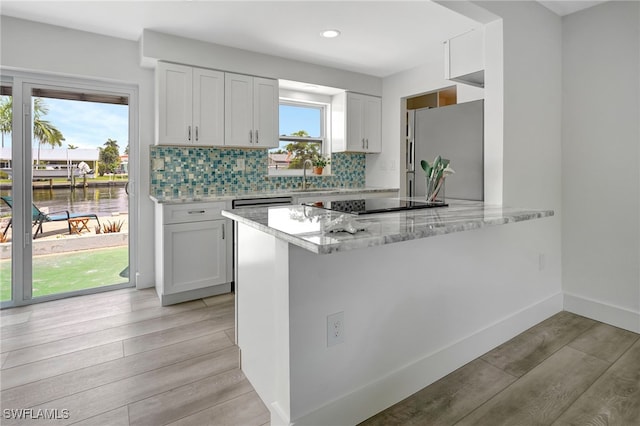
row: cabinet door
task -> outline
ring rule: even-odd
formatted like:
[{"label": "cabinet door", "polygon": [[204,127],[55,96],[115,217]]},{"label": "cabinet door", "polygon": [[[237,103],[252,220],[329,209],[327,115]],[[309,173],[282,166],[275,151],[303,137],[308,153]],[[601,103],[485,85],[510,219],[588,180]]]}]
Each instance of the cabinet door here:
[{"label": "cabinet door", "polygon": [[254,142],[256,147],[279,147],[279,89],[278,82],[274,80],[255,77],[254,82]]},{"label": "cabinet door", "polygon": [[255,137],[253,129],[253,77],[238,74],[226,73],[225,76],[225,145],[236,146],[254,146],[254,141]]},{"label": "cabinet door", "polygon": [[157,139],[159,144],[191,144],[190,136],[192,132],[192,68],[185,66],[159,62],[156,71],[156,75],[158,99],[157,106],[158,110]]},{"label": "cabinet door", "polygon": [[364,118],[364,125],[365,151],[371,153],[377,153],[381,152],[382,145],[381,140],[381,99],[376,97],[366,96],[363,103],[364,110],[363,114]]},{"label": "cabinet door", "polygon": [[224,72],[195,68],[193,70],[193,129],[192,140],[194,144],[201,145],[224,145]]},{"label": "cabinet door", "polygon": [[346,101],[346,125],[347,151],[360,152],[365,152],[365,140],[363,130],[363,111],[364,99],[362,95],[348,93]]},{"label": "cabinet door", "polygon": [[483,41],[483,34],[482,30],[473,30],[449,40],[449,60],[450,74],[449,78],[454,78],[480,71],[484,69]]},{"label": "cabinet door", "polygon": [[482,29],[476,29],[453,38],[445,42],[444,46],[445,60],[445,78],[478,87],[484,87],[484,33]]},{"label": "cabinet door", "polygon": [[226,239],[230,237],[226,233],[226,220],[207,221],[164,225],[164,294],[171,294],[208,287],[228,282],[227,275],[227,248]]}]

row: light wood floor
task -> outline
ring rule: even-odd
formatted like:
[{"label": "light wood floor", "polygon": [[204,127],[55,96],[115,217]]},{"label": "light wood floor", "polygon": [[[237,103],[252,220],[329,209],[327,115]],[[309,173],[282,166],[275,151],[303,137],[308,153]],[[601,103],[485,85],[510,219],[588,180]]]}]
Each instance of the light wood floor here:
[{"label": "light wood floor", "polygon": [[640,425],[640,335],[566,312],[561,312],[526,331],[426,388],[362,423],[363,426],[386,425],[520,425],[631,426]]},{"label": "light wood floor", "polygon": [[[238,367],[238,350],[234,343],[234,294],[229,294],[162,308],[154,291],[126,289],[111,292],[73,298],[1,311],[0,369],[1,406],[0,421],[2,425],[38,425],[61,424],[94,425],[204,425],[208,424],[241,425],[261,425],[269,423],[269,413]],[[7,419],[5,409],[33,408],[32,417],[38,414],[38,409],[58,410],[57,417],[65,417],[68,409],[68,418],[55,421],[35,420],[30,421]]]},{"label": "light wood floor", "polygon": [[[61,424],[96,425],[268,425],[269,413],[238,367],[238,351],[233,337],[234,305],[231,294],[161,308],[154,292],[127,289],[1,311],[0,359],[1,425],[38,425]],[[640,424],[640,335],[568,313],[562,312],[534,327],[403,401],[366,421],[363,425],[635,425]],[[59,420],[14,420],[6,418],[6,409],[30,409],[35,417],[38,409],[57,410]]]}]

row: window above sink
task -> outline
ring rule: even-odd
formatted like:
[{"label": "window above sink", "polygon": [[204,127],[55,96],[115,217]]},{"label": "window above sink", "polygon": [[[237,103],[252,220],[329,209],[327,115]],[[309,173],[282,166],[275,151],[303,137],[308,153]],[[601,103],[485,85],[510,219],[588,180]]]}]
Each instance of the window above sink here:
[{"label": "window above sink", "polygon": [[[270,149],[268,153],[268,168],[270,176],[302,176],[304,160],[316,158],[320,156],[330,160],[331,144],[329,127],[331,108],[331,93],[340,92],[342,89],[328,88],[309,84],[280,80],[279,122],[279,147]],[[330,169],[326,168],[320,173],[324,175],[330,175]],[[314,170],[308,166],[307,174],[312,175]]]}]

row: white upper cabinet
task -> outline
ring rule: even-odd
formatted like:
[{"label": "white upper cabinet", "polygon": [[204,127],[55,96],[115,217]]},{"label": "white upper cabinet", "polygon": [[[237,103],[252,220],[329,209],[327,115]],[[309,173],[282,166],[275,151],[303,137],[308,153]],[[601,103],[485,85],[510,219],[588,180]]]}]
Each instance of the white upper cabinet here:
[{"label": "white upper cabinet", "polygon": [[195,144],[206,145],[223,145],[224,141],[224,73],[217,71],[197,68],[193,68],[193,132],[192,139]]},{"label": "white upper cabinet", "polygon": [[445,61],[445,78],[451,80],[479,87],[484,87],[484,33],[482,29],[476,29],[445,41],[444,47]]},{"label": "white upper cabinet", "polygon": [[333,131],[332,148],[333,152],[353,152],[376,153],[381,152],[381,99],[373,96],[353,93],[345,93],[334,96],[332,104],[332,115]]},{"label": "white upper cabinet", "polygon": [[378,153],[382,151],[381,130],[381,117],[382,113],[381,106],[381,98],[370,96],[364,96],[363,116],[364,122],[362,126],[365,140],[365,144],[366,152],[374,153]]},{"label": "white upper cabinet", "polygon": [[278,105],[279,101],[278,82],[274,80],[229,73],[225,73],[225,145],[258,148],[278,147],[278,138],[279,122]]},{"label": "white upper cabinet", "polygon": [[227,73],[225,77],[225,142],[228,145],[241,146],[253,146],[253,77],[243,75]]},{"label": "white upper cabinet", "polygon": [[167,63],[159,62],[156,70],[157,96],[157,140],[159,144],[196,145],[224,145],[224,73],[217,71]]},{"label": "white upper cabinet", "polygon": [[254,111],[255,143],[256,147],[279,147],[279,86],[276,80],[254,77]]}]

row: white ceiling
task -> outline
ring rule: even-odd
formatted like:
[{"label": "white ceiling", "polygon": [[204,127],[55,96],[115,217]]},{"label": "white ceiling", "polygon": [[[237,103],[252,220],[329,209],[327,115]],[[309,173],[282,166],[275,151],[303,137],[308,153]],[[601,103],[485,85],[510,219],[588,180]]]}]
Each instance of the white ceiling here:
[{"label": "white ceiling", "polygon": [[[197,0],[168,1],[164,0],[142,1],[24,1],[0,0],[0,14],[35,21],[137,41],[145,28],[166,33],[301,61],[382,77],[420,65],[442,54],[442,41],[480,26],[475,22],[430,0],[318,1],[303,0],[291,1],[231,1]],[[599,1],[560,1],[539,1],[561,16],[603,2]],[[325,39],[319,36],[321,29],[339,29],[343,34],[335,39]]]},{"label": "white ceiling", "polygon": [[540,3],[560,16],[564,16],[593,6],[602,3],[609,0],[601,1],[579,1],[557,0],[549,0],[545,1],[539,0],[539,4]]},{"label": "white ceiling", "polygon": [[[61,2],[57,1],[12,1],[0,0],[0,14],[132,40],[138,40],[144,28],[233,47],[382,77],[414,67],[442,54],[442,42],[446,39],[478,27],[477,23],[438,4],[427,1],[233,1],[92,1]],[[338,28],[343,34],[335,39],[324,39],[319,35],[322,29]]]}]

